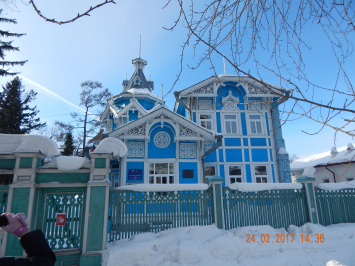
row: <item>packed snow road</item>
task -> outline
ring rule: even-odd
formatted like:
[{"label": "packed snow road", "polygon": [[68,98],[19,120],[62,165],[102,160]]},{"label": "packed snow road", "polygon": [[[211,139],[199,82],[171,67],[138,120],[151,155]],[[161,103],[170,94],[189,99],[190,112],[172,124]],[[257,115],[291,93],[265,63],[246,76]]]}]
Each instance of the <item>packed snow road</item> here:
[{"label": "packed snow road", "polygon": [[167,230],[156,234],[152,233],[143,233],[130,238],[107,244],[107,249],[103,253],[103,266],[126,265],[153,266],[157,265],[170,266],[184,265],[221,266],[251,265],[274,266],[303,266],[307,265],[316,266],[355,266],[355,223],[322,226],[309,223],[300,227],[291,226],[287,229],[274,229],[269,226],[251,226],[228,230],[217,229],[214,225],[185,227]]}]

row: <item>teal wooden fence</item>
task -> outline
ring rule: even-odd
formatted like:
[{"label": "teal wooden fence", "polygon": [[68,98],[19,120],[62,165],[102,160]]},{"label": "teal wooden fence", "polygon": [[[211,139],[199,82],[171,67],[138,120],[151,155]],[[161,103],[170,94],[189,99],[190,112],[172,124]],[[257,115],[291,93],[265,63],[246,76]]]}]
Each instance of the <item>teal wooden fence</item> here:
[{"label": "teal wooden fence", "polygon": [[[80,244],[82,220],[83,216],[83,198],[84,200],[83,192],[63,192],[61,193],[50,193],[46,194],[46,200],[45,205],[43,230],[46,238],[52,250],[78,250]],[[56,213],[62,213],[66,214],[65,226],[56,226]]]},{"label": "teal wooden fence", "polygon": [[228,188],[224,188],[222,192],[225,224],[225,229],[230,229],[243,226],[264,225],[269,225],[275,228],[287,228],[290,224],[299,226],[309,222],[309,217],[307,207],[306,193],[304,188],[297,190],[276,190],[253,192],[242,192]]},{"label": "teal wooden fence", "polygon": [[212,224],[213,210],[213,201],[212,188],[204,191],[189,191],[167,192],[142,192],[126,191],[110,190],[109,201],[109,213],[108,240],[110,242],[124,238],[128,238],[136,234],[144,232],[156,232],[172,228],[196,225],[208,225]]},{"label": "teal wooden fence", "polygon": [[315,193],[318,215],[319,223],[323,225],[327,225],[341,223],[355,223],[355,189],[344,189],[333,191],[324,190],[315,188]]}]

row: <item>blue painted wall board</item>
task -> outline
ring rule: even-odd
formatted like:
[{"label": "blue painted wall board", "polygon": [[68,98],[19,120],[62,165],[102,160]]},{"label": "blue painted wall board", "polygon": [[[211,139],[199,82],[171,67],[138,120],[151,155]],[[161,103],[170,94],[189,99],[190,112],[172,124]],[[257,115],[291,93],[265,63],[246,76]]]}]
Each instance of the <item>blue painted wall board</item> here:
[{"label": "blue painted wall board", "polygon": [[270,156],[270,161],[273,161],[272,150],[272,149],[269,150]]},{"label": "blue painted wall board", "polygon": [[216,112],[216,116],[217,126],[217,132],[220,133],[221,133],[221,123],[220,112]]},{"label": "blue painted wall board", "polygon": [[267,162],[268,160],[267,149],[251,149],[252,157],[252,161],[255,162]]},{"label": "blue painted wall board", "polygon": [[224,160],[223,153],[223,149],[219,149],[219,162],[223,162]]},{"label": "blue painted wall board", "polygon": [[243,144],[244,146],[248,146],[248,138],[243,138]]},{"label": "blue painted wall board", "polygon": [[[140,183],[144,182],[144,162],[127,162],[126,181],[128,183]],[[128,180],[128,174],[130,169],[134,170],[132,169],[142,170],[142,180]]]},{"label": "blue painted wall board", "polygon": [[271,146],[271,140],[272,139],[268,138],[269,146]]},{"label": "blue painted wall board", "polygon": [[247,135],[247,132],[246,119],[245,113],[241,113],[242,130],[243,135]]},{"label": "blue painted wall board", "polygon": [[246,179],[247,183],[251,183],[252,181],[251,176],[251,172],[250,165],[248,164],[245,165],[246,175]]},{"label": "blue painted wall board", "polygon": [[[176,143],[174,143],[174,136],[173,132],[169,127],[165,126],[163,128],[159,127],[157,127],[153,129],[150,135],[150,141],[148,144],[148,158],[175,158],[176,156]],[[154,143],[154,138],[157,133],[162,131],[166,132],[169,134],[170,138],[170,144],[165,148],[158,148]]]},{"label": "blue painted wall board", "polygon": [[275,184],[276,180],[275,182],[275,176],[274,165],[273,164],[271,165],[272,171],[273,181]]},{"label": "blue painted wall board", "polygon": [[210,153],[210,154],[205,157],[204,161],[207,162],[217,162],[217,157],[216,150]]},{"label": "blue painted wall board", "polygon": [[252,146],[267,146],[266,142],[266,138],[250,138],[251,147]]},{"label": "blue painted wall board", "polygon": [[[194,183],[198,183],[198,175],[197,162],[180,162],[179,165],[179,183],[181,184]],[[193,178],[183,178],[183,170],[193,170],[194,172]]]},{"label": "blue painted wall board", "polygon": [[132,111],[134,110],[129,110],[129,121],[132,121],[138,119],[138,110]]},{"label": "blue painted wall board", "polygon": [[183,116],[185,116],[185,107],[180,104],[178,106],[177,113]]},{"label": "blue painted wall board", "polygon": [[266,121],[267,131],[268,135],[270,135],[269,126],[268,115],[266,111],[265,113],[265,117]]},{"label": "blue painted wall board", "polygon": [[196,122],[196,112],[193,112],[193,122],[197,123]]},{"label": "blue painted wall board", "polygon": [[[221,177],[225,179],[225,176],[224,165],[220,165],[220,175],[219,173],[220,177]],[[222,187],[225,187],[225,180],[222,184]]]},{"label": "blue painted wall board", "polygon": [[155,102],[147,99],[138,99],[138,101],[141,105],[141,106],[147,110],[148,110],[152,109],[155,105]]},{"label": "blue painted wall board", "polygon": [[244,149],[244,154],[245,162],[249,162],[250,160],[249,153],[249,149]]},{"label": "blue painted wall board", "polygon": [[120,98],[115,100],[114,99],[114,103],[116,106],[120,106],[125,105],[125,106],[129,104],[130,103],[130,99],[126,98]]},{"label": "blue painted wall board", "polygon": [[240,149],[227,149],[225,150],[226,156],[226,162],[242,162],[242,150]]},{"label": "blue painted wall board", "polygon": [[241,139],[239,138],[225,138],[225,146],[241,146]]}]

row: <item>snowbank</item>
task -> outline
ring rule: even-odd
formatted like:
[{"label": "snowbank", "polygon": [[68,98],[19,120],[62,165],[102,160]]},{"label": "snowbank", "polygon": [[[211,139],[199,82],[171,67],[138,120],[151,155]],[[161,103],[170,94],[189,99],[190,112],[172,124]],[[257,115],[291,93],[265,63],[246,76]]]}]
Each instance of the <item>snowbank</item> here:
[{"label": "snowbank", "polygon": [[84,164],[88,163],[88,160],[87,159],[82,157],[68,156],[60,156],[56,158],[56,164],[58,169],[62,171],[74,171],[80,169]]},{"label": "snowbank", "polygon": [[207,190],[209,185],[205,184],[154,184],[138,184],[136,185],[132,185],[122,186],[114,189],[121,190],[144,191],[196,191]]},{"label": "snowbank", "polygon": [[48,157],[52,157],[58,154],[58,146],[56,142],[43,136],[37,135],[32,135],[10,134],[0,134],[0,153],[28,152],[36,152],[40,151],[40,152]]},{"label": "snowbank", "polygon": [[355,189],[355,180],[349,182],[333,183],[321,183],[316,186],[319,188],[325,190],[331,190],[348,189]]},{"label": "snowbank", "polygon": [[[159,233],[144,233],[136,235],[130,238],[107,244],[108,249],[102,252],[102,266],[131,266],[135,265],[148,266],[176,266],[185,265],[208,266],[252,266],[256,265],[269,266],[336,266],[354,265],[355,259],[354,247],[355,243],[355,224],[342,224],[323,226],[309,223],[299,227],[291,226],[287,229],[274,229],[268,225],[243,227],[230,230],[220,230],[213,225],[184,227],[163,231]],[[295,235],[291,244],[292,235],[289,235],[289,242],[276,243],[277,235],[284,236],[288,233]],[[316,235],[324,234],[324,243],[315,243]],[[248,235],[254,236],[256,242],[247,243]],[[260,242],[265,238],[269,239],[270,243]],[[310,242],[304,241],[308,233]]]},{"label": "snowbank", "polygon": [[278,189],[300,189],[302,188],[302,184],[298,183],[234,183],[229,185],[229,188],[236,190],[247,192],[260,191],[264,191]]},{"label": "snowbank", "polygon": [[121,141],[115,138],[109,137],[101,141],[97,148],[95,149],[93,153],[113,153],[113,156],[120,156],[120,157],[124,156],[127,152],[127,148],[125,144]]}]

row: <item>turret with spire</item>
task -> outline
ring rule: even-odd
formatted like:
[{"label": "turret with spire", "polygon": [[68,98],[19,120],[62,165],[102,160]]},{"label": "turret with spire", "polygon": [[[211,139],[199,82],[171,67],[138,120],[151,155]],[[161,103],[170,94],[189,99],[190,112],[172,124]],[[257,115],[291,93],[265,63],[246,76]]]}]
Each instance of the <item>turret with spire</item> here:
[{"label": "turret with spire", "polygon": [[135,71],[129,81],[128,80],[124,80],[122,84],[123,86],[123,92],[125,92],[133,88],[138,89],[149,89],[149,91],[153,90],[154,88],[154,82],[149,80],[150,81],[147,81],[143,72],[144,67],[147,65],[147,61],[141,58],[141,39],[140,37],[139,52],[139,57],[135,59],[132,60],[132,64],[134,65],[135,69]]}]

